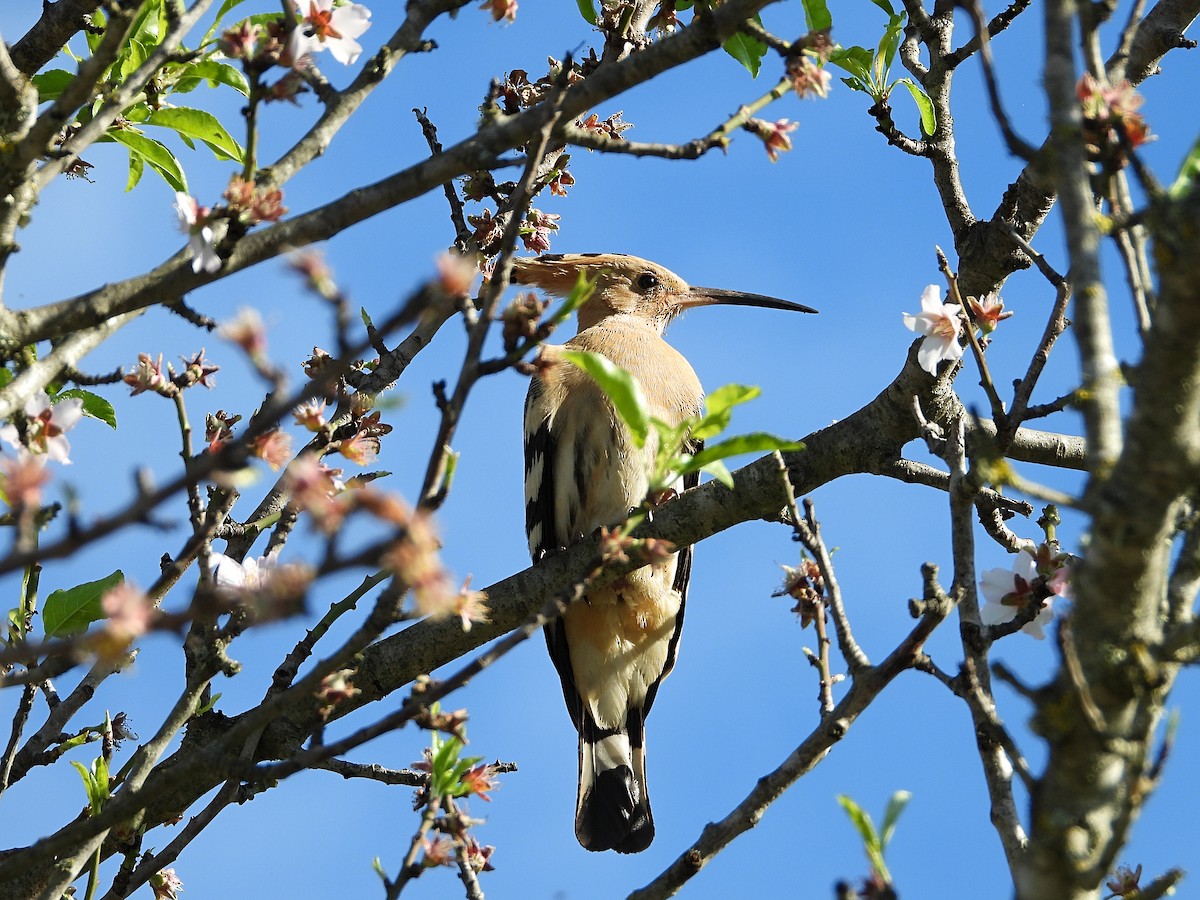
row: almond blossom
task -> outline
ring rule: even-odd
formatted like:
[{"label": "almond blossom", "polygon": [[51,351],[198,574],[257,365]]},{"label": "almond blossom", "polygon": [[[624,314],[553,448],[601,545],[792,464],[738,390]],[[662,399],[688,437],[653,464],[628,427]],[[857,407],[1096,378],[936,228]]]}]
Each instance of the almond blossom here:
[{"label": "almond blossom", "polygon": [[215,273],[221,267],[221,261],[216,252],[213,232],[208,223],[210,219],[210,212],[208,208],[199,205],[195,198],[183,192],[176,192],[176,209],[179,215],[181,228],[188,236],[188,248],[191,255],[193,272],[198,273],[202,270],[208,273]]},{"label": "almond blossom", "polygon": [[495,22],[504,21],[511,23],[515,21],[518,8],[518,0],[484,0],[479,9],[489,12]]},{"label": "almond blossom", "polygon": [[127,644],[147,631],[156,613],[155,606],[145,593],[123,581],[105,592],[101,600],[101,607],[107,619],[107,628],[113,635]]},{"label": "almond blossom", "polygon": [[83,401],[78,398],[68,398],[52,404],[46,391],[38,391],[26,402],[24,410],[27,419],[23,437],[17,427],[12,422],[0,427],[0,439],[19,451],[24,450],[35,456],[43,455],[60,463],[69,464],[70,445],[64,434],[76,425],[83,414]]},{"label": "almond blossom", "polygon": [[254,361],[262,360],[266,356],[267,344],[266,327],[259,312],[251,307],[242,307],[235,318],[221,325],[218,332],[222,337],[236,344]]},{"label": "almond blossom", "polygon": [[259,559],[249,558],[240,563],[232,558],[220,553],[212,552],[209,556],[209,564],[215,586],[235,590],[252,590],[261,586],[269,575],[275,564],[274,558],[263,557]]},{"label": "almond blossom", "polygon": [[295,31],[301,35],[302,44],[294,54],[297,60],[306,53],[329,49],[336,60],[346,65],[355,63],[363,49],[356,39],[370,27],[371,11],[359,3],[349,3],[334,9],[334,0],[309,0],[309,11]]},{"label": "almond blossom", "polygon": [[1024,549],[1018,553],[1011,569],[1001,568],[990,569],[981,574],[980,587],[986,601],[979,611],[983,625],[999,625],[1010,621],[1016,617],[1020,609],[1035,603],[1040,605],[1040,611],[1034,619],[1022,627],[1022,631],[1039,640],[1044,638],[1044,626],[1053,619],[1052,605],[1055,597],[1069,598],[1070,594],[1070,567],[1067,563],[1070,557],[1063,555],[1051,555],[1044,545],[1038,549],[1037,558],[1030,550]]},{"label": "almond blossom", "polygon": [[178,893],[183,891],[183,883],[172,867],[160,871],[150,876],[149,883],[153,892],[155,900],[177,900]]},{"label": "almond blossom", "polygon": [[938,364],[945,360],[959,360],[963,354],[963,348],[959,341],[962,326],[960,305],[941,302],[941,291],[936,285],[930,284],[924,290],[920,299],[922,311],[916,315],[903,313],[904,326],[911,330],[925,336],[918,351],[918,362],[925,371],[936,377]]},{"label": "almond blossom", "polygon": [[751,118],[745,123],[744,128],[759,137],[763,143],[771,162],[777,162],[780,152],[786,152],[792,150],[792,144],[789,134],[797,129],[798,123],[783,118],[771,123],[755,118]]},{"label": "almond blossom", "polygon": [[15,458],[0,458],[0,495],[12,510],[33,509],[41,503],[42,489],[50,478],[50,474],[45,470],[45,457],[36,457],[25,450],[20,450]]},{"label": "almond blossom", "polygon": [[1013,312],[1004,310],[1004,302],[994,291],[979,299],[969,296],[968,301],[976,324],[984,335],[991,334],[996,328],[999,322],[1012,316]]}]

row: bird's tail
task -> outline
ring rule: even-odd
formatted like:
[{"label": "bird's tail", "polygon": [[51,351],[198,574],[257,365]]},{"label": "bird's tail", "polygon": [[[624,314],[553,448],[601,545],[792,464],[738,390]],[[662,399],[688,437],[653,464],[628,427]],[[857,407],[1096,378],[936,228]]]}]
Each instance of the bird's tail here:
[{"label": "bird's tail", "polygon": [[576,836],[582,846],[589,851],[615,850],[621,853],[636,853],[645,850],[654,838],[654,827],[646,783],[643,725],[638,711],[631,709],[626,728],[621,730],[588,728],[589,722],[580,730],[579,751],[579,781],[576,821]]}]

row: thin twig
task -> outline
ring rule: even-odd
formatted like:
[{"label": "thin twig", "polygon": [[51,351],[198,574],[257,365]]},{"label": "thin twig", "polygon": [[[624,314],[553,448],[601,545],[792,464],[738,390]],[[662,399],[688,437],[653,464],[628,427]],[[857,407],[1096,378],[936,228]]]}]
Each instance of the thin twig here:
[{"label": "thin twig", "polygon": [[966,334],[980,373],[981,382],[989,401],[993,417],[1000,423],[1008,417],[1003,402],[999,396],[989,371],[984,353],[975,331],[977,325],[974,314],[968,303],[959,290],[958,277],[950,268],[947,257],[940,247],[935,247],[939,267],[948,283],[950,302],[959,305],[966,320]]},{"label": "thin twig", "polygon": [[867,668],[855,676],[845,696],[805,739],[777,768],[758,779],[744,799],[723,818],[706,826],[697,840],[664,871],[646,886],[629,894],[631,900],[659,900],[673,895],[731,842],[756,824],[768,808],[800,778],[813,769],[846,734],[857,718],[901,672],[914,666],[928,637],[945,618],[946,610],[935,611],[930,609],[880,665]]}]

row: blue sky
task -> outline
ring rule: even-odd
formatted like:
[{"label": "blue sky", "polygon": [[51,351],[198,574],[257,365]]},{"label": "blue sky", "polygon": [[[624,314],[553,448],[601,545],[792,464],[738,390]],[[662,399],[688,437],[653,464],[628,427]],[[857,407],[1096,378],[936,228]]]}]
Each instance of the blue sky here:
[{"label": "blue sky", "polygon": [[[675,324],[669,335],[710,389],[732,381],[761,385],[764,395],[736,414],[733,428],[799,436],[852,413],[882,390],[902,367],[911,336],[900,323],[928,283],[939,281],[933,246],[953,247],[924,163],[888,148],[865,111],[871,101],[836,83],[824,102],[786,97],[761,115],[798,121],[794,150],[772,165],[756,138],[739,132],[728,152],[681,164],[573,151],[571,196],[539,205],[563,216],[554,251],[634,253],[667,265],[691,282],[786,297],[821,309],[817,318],[743,309],[702,309]],[[573,839],[576,741],[540,638],[521,647],[449,701],[470,708],[471,754],[518,762],[489,803],[472,802],[481,840],[498,847],[482,888],[493,898],[618,897],[650,880],[786,757],[817,723],[816,678],[800,650],[816,640],[771,592],[798,551],[783,526],[749,523],[698,546],[680,659],[648,722],[649,777],[658,833],[651,850],[635,857],[586,853]],[[897,680],[822,763],[684,891],[684,897],[829,896],[834,881],[866,874],[861,848],[835,797],[848,793],[877,817],[893,790],[914,794],[887,857],[901,894],[934,900],[1006,898],[1011,884],[989,820],[967,709],[931,678],[912,671]],[[377,895],[373,856],[395,873],[416,825],[409,792],[312,772],[227,812],[176,864],[189,897]],[[598,43],[572,3],[526,0],[514,25],[499,27],[471,5],[429,30],[440,49],[406,59],[320,158],[287,187],[286,204],[297,213],[402,168],[428,152],[410,109],[425,106],[445,145],[470,135],[488,80],[514,68],[543,73],[546,59]],[[43,196],[5,282],[9,306],[35,306],[143,271],[181,246],[170,190],[151,176],[127,194],[123,154],[107,144],[87,153],[95,183],[58,181]],[[931,490],[857,475],[824,487],[814,495],[858,638],[875,661],[884,657],[910,627],[905,601],[920,593],[920,563],[951,564],[946,498]],[[462,455],[453,493],[439,518],[449,567],[482,587],[526,566],[520,455],[524,378],[505,372],[478,385],[455,445]],[[363,223],[323,247],[344,291],[378,318],[424,278],[454,233],[437,192]],[[178,437],[169,403],[112,386],[120,428],[85,421],[72,435],[75,465],[63,474],[90,513],[116,508],[131,494],[134,469],[146,466],[164,481],[178,467]],[[621,109],[639,141],[685,141],[704,134],[773,84],[779,65],[769,58],[758,81],[721,53],[596,109],[602,118]],[[270,325],[270,355],[299,378],[298,361],[329,335],[325,313],[277,261],[192,294],[192,305],[221,320],[254,303]],[[218,407],[248,415],[262,391],[231,347],[153,309],[84,361],[91,372],[131,365],[142,351],[174,357],[205,347],[223,366],[214,392],[187,398],[195,422]],[[1200,727],[1185,713],[1171,766],[1121,859],[1157,872],[1194,863],[1199,831],[1189,802],[1199,790]],[[457,373],[465,343],[452,322],[406,374],[378,467],[393,471],[389,487],[411,498],[418,490],[437,422],[429,384]],[[1021,166],[1004,151],[970,62],[957,75],[955,112],[964,182],[976,215],[987,217]],[[147,738],[182,686],[182,661],[171,637],[147,639],[134,670],[112,680],[78,718],[82,725],[124,708]],[[1176,51],[1144,89],[1146,117],[1158,137],[1144,156],[1169,181],[1196,134],[1190,88],[1200,82],[1200,57]],[[61,766],[29,776],[0,800],[0,848],[23,844],[72,817],[84,802],[75,773]],[[100,577],[118,564],[135,583],[148,584],[181,533],[142,529],[123,532],[75,559],[45,566],[41,593]],[[1034,8],[994,45],[1008,111],[1026,140],[1041,142],[1047,116],[1040,91],[1040,20]],[[1003,291],[1015,313],[988,353],[998,385],[1020,376],[1054,295],[1039,277],[1022,272]],[[257,701],[275,664],[309,624],[298,619],[249,634],[231,648],[246,674],[213,686],[230,715]],[[316,115],[313,98],[266,110],[260,159],[277,157]],[[1003,641],[994,654],[1034,684],[1053,668],[1053,646],[1018,635]],[[883,13],[863,2],[833,6],[835,40],[870,46],[882,31]],[[351,758],[400,768],[419,758],[426,736],[409,729],[362,748]],[[229,176],[229,167],[180,147],[194,195],[215,203]],[[1075,349],[1067,342],[1053,356],[1040,398],[1049,399],[1077,385]],[[1030,708],[1000,685],[1001,711],[1036,770],[1042,750],[1022,727]],[[364,45],[369,53],[401,20],[400,4],[376,2]],[[30,24],[40,4],[29,2],[0,9],[0,35],[12,42]],[[455,897],[458,886],[451,871],[434,871],[409,888],[412,897]],[[804,31],[800,4],[786,2],[763,16],[768,27],[787,37]],[[956,628],[936,633],[928,650],[944,669],[958,665]],[[1133,325],[1118,270],[1108,258],[1114,318],[1127,333]],[[1066,265],[1054,216],[1034,243],[1060,271]],[[1172,705],[1200,703],[1196,673],[1183,673]],[[981,538],[977,568],[1009,565],[1003,551]],[[916,111],[902,91],[893,98],[898,124],[915,132]],[[1072,491],[1079,480],[1026,467],[1026,476]],[[212,96],[211,107],[235,130],[238,103]],[[311,598],[318,613],[364,572]],[[1067,549],[1079,550],[1080,520],[1069,514],[1062,534]],[[983,401],[968,369],[957,384],[967,402]],[[328,58],[322,69],[337,84],[350,76]],[[2,696],[0,721],[9,721],[16,696]],[[1124,335],[1118,349],[1132,362],[1137,347]],[[920,445],[909,446],[909,458],[935,463]],[[1054,427],[1078,431],[1079,420],[1068,414]],[[9,577],[0,587],[14,599],[20,582]]]}]

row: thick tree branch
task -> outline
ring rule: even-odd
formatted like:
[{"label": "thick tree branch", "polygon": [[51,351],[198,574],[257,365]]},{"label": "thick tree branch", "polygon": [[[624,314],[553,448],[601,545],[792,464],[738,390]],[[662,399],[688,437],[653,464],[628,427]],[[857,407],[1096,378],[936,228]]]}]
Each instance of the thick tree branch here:
[{"label": "thick tree branch", "polygon": [[16,67],[27,75],[32,75],[57,55],[70,38],[85,28],[89,22],[87,17],[101,5],[102,0],[59,0],[53,3],[43,3],[42,15],[26,34],[13,44],[9,52]]}]

